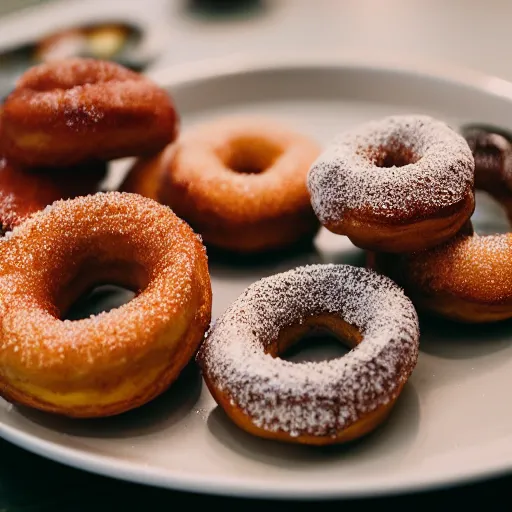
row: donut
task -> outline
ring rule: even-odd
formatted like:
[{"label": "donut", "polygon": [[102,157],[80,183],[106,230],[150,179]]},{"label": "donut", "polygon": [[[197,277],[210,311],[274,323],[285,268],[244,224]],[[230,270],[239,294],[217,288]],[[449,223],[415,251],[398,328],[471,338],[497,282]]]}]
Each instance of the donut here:
[{"label": "donut", "polygon": [[[0,242],[0,395],[10,401],[57,414],[73,417],[97,417],[114,415],[142,405],[167,389],[194,355],[209,325],[211,312],[211,288],[204,246],[187,224],[175,216],[169,208],[135,194],[108,192],[57,202],[24,222]],[[115,309],[81,320],[66,320],[65,316],[71,304],[86,291],[102,283],[116,284],[136,291],[135,299]]]},{"label": "donut", "polygon": [[[474,232],[470,220],[454,238],[432,249],[404,255],[370,254],[367,265],[390,277],[400,284],[416,306],[426,312],[464,323],[483,323],[504,320],[512,317],[512,233],[480,235]],[[510,218],[512,203],[512,159],[512,148],[506,132],[482,125],[467,125],[461,130],[474,156],[475,164],[475,187],[488,193],[504,207]]]},{"label": "donut", "polygon": [[474,209],[474,159],[465,139],[444,123],[424,115],[392,116],[366,123],[339,135],[313,164],[308,175],[308,187],[313,208],[321,223],[332,232],[348,236],[354,245],[367,250],[396,253],[419,251],[439,244],[454,236],[470,217]]},{"label": "donut", "polygon": [[373,254],[368,265],[393,279],[402,287],[418,309],[437,316],[464,323],[489,323],[512,318],[512,233],[481,236],[473,232],[468,227],[448,242],[429,250],[403,255]]},{"label": "donut", "polygon": [[486,192],[499,202],[512,222],[512,135],[504,130],[499,128],[480,124],[463,125],[461,132],[466,139],[474,157],[475,163],[475,188]]},{"label": "donut", "polygon": [[43,209],[55,201],[93,193],[97,191],[106,175],[106,165],[102,163],[97,163],[84,169],[76,166],[71,173],[69,169],[59,170],[51,170],[45,169],[44,173],[37,170],[31,170],[16,166],[3,157],[0,161],[0,234],[10,231],[35,212]]},{"label": "donut", "polygon": [[162,196],[161,192],[164,185],[164,175],[171,155],[174,150],[174,145],[171,144],[158,154],[143,158],[138,159],[131,168],[119,188],[122,191],[139,194],[143,196],[157,201],[162,202]]},{"label": "donut", "polygon": [[[326,264],[301,267],[263,279],[249,286],[216,322],[208,334],[196,357],[207,385],[214,398],[235,424],[255,436],[287,442],[320,445],[346,442],[360,437],[375,429],[388,416],[417,362],[419,346],[419,331],[417,314],[411,302],[391,280],[367,269],[343,265]],[[278,357],[305,334],[326,330],[344,340],[353,349],[342,357],[328,361],[294,363]]]},{"label": "donut", "polygon": [[20,77],[14,90],[4,101],[2,117],[2,145],[5,156],[18,164],[28,167],[69,167],[80,163],[98,160],[105,161],[118,158],[157,153],[176,137],[178,126],[177,114],[171,98],[165,91],[141,75],[114,63],[90,59],[71,58],[44,63],[30,69]]},{"label": "donut", "polygon": [[[472,224],[469,220],[454,238],[432,249],[410,254],[396,255],[371,253],[368,258],[368,266],[392,278],[403,287],[416,306],[423,311],[452,320],[467,323],[483,323],[504,320],[512,317],[512,233],[481,235],[474,232]],[[461,132],[467,141],[475,159],[475,188],[486,192],[502,205],[511,219],[512,203],[512,148],[509,135],[505,131],[484,125],[473,124],[462,127]]]},{"label": "donut", "polygon": [[227,251],[238,253],[253,253],[280,249],[313,238],[320,226],[311,207],[306,184],[306,175],[311,164],[321,151],[315,141],[284,126],[263,118],[239,118],[219,119],[191,130],[179,139],[171,149],[166,165],[161,192],[162,201],[170,206],[176,214],[187,221],[195,231],[201,234],[206,244]]}]

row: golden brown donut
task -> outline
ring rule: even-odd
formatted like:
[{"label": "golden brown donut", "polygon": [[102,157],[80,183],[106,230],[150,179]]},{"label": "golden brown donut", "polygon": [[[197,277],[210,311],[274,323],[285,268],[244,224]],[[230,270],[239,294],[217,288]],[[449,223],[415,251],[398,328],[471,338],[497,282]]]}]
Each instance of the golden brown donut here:
[{"label": "golden brown donut", "polygon": [[374,254],[370,257],[369,266],[390,277],[403,287],[405,292],[419,309],[457,321],[469,323],[480,323],[497,321],[512,318],[512,234],[504,234],[480,236],[466,229],[451,240],[430,250],[404,255]]},{"label": "golden brown donut", "polygon": [[21,76],[14,91],[6,98],[2,115],[2,143],[4,155],[16,163],[29,167],[67,167],[84,162],[150,154],[159,151],[175,138],[178,128],[177,114],[170,96],[162,89],[143,76],[112,62],[77,58],[53,61],[33,67]]},{"label": "golden brown donut", "polygon": [[310,138],[263,118],[225,118],[199,126],[185,134],[169,149],[165,159],[165,173],[161,190],[161,200],[170,206],[176,214],[186,220],[201,235],[206,244],[230,251],[246,253],[279,249],[314,236],[320,226],[312,210],[306,185],[306,175],[310,165],[319,153],[319,146]]},{"label": "golden brown donut", "polygon": [[[253,435],[286,442],[319,445],[347,442],[362,436],[375,429],[388,416],[417,362],[419,343],[419,330],[416,312],[411,302],[391,280],[366,269],[343,265],[313,265],[299,268],[263,279],[251,285],[215,323],[197,354],[206,384],[216,401],[239,427]],[[352,350],[343,357],[327,361],[295,363],[280,358],[286,349],[306,334],[326,330],[347,342]]]},{"label": "golden brown donut", "polygon": [[397,253],[423,250],[441,243],[455,235],[470,217],[474,209],[474,160],[465,139],[443,123],[423,115],[393,116],[366,123],[341,134],[313,164],[308,175],[308,185],[314,210],[323,225],[335,233],[348,236],[355,245],[368,250]]},{"label": "golden brown donut", "polygon": [[38,170],[30,170],[14,165],[3,157],[0,161],[0,234],[11,230],[36,211],[42,210],[48,205],[59,199],[67,199],[96,192],[106,174],[106,164],[98,162],[85,167],[76,167],[72,169],[52,170],[45,169],[43,173]]},{"label": "golden brown donut", "polygon": [[[6,399],[39,409],[72,417],[97,417],[117,414],[144,404],[167,389],[195,353],[210,322],[211,306],[211,289],[204,246],[186,223],[178,218],[166,207],[136,194],[109,192],[58,202],[33,216],[0,242],[0,394]],[[70,305],[86,291],[102,283],[112,283],[134,290],[137,295],[132,301],[106,313],[75,321],[63,320]]]}]

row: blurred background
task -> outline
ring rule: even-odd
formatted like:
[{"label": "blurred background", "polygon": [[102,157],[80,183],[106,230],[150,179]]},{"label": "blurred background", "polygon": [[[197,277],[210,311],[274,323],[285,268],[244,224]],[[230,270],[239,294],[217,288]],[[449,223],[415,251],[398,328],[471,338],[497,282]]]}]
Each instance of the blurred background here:
[{"label": "blurred background", "polygon": [[512,2],[505,0],[488,0],[484,2],[467,0],[153,0],[0,0],[0,94],[5,95],[21,71],[35,62],[72,55],[87,55],[116,60],[135,69],[144,70],[242,54],[272,55],[277,54],[326,53],[352,57],[360,55],[383,61],[402,61],[411,66],[436,65],[471,68],[512,80],[512,68],[508,56]]}]

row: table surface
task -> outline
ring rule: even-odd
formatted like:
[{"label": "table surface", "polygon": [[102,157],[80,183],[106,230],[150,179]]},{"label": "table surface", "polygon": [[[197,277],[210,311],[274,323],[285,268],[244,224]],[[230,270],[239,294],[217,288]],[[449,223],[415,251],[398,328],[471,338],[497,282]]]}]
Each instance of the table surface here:
[{"label": "table surface", "polygon": [[[508,47],[512,37],[509,26],[512,15],[512,2],[495,0],[480,2],[469,0],[347,0],[269,0],[265,1],[238,0],[238,9],[229,8],[227,0],[216,3],[212,0],[190,1],[150,0],[155,18],[167,25],[169,32],[169,46],[154,64],[157,68],[243,53],[264,54],[270,51],[315,51],[347,55],[364,53],[375,59],[402,58],[410,62],[437,62],[443,65],[469,67],[512,80],[512,62],[508,57]],[[200,506],[225,505],[262,506],[261,502],[181,493],[143,487],[85,473],[42,459],[0,440],[0,512],[31,511],[134,510],[153,505],[183,503]],[[504,502],[512,487],[512,477],[506,476],[462,487],[390,498],[374,498],[367,501],[374,505],[400,506],[451,504],[463,505],[483,501],[487,503]],[[265,502],[264,507],[277,508],[282,506],[282,502]],[[122,9],[129,9],[134,0],[124,0]],[[3,0],[2,6],[5,13],[8,3],[15,4],[12,0]]]}]

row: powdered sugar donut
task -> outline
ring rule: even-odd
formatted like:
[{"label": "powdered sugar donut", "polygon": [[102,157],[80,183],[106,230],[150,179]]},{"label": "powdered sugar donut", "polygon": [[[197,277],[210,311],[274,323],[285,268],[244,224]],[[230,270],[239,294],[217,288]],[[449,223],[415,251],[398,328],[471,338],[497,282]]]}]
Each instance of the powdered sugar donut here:
[{"label": "powdered sugar donut", "polygon": [[[349,441],[370,432],[386,418],[417,362],[419,330],[416,312],[411,302],[391,280],[369,270],[345,265],[311,265],[265,278],[251,285],[233,304],[216,323],[203,344],[197,357],[212,395],[236,424],[253,435],[292,442],[321,445]],[[278,358],[286,349],[306,333],[315,330],[327,330],[345,340],[354,348],[344,356],[330,361],[294,363]]]},{"label": "powdered sugar donut", "polygon": [[446,124],[424,115],[390,116],[381,120],[369,122],[339,135],[335,141],[313,164],[308,175],[308,185],[314,210],[323,225],[335,233],[347,235],[355,245],[365,249],[388,252],[407,252],[430,248],[452,237],[470,217],[474,209],[474,159],[466,141]]},{"label": "powdered sugar donut", "polygon": [[[429,250],[403,255],[371,254],[368,265],[391,277],[403,287],[416,306],[429,312],[455,320],[470,323],[479,323],[497,321],[512,317],[512,233],[479,236],[473,230],[472,223],[468,222],[458,234],[448,241]],[[462,130],[474,155],[475,163],[475,187],[487,192],[505,208],[510,220],[512,217],[512,192],[510,175],[512,168],[512,148],[509,137],[504,131],[480,125],[471,125]]]}]

